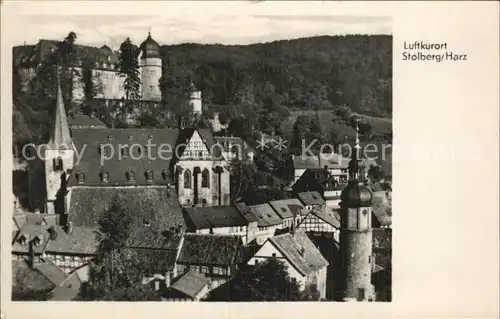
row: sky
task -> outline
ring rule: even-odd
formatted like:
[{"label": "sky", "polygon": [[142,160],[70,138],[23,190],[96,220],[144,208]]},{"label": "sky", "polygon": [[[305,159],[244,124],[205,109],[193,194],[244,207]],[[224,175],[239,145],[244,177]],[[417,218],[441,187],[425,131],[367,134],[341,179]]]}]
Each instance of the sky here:
[{"label": "sky", "polygon": [[392,34],[392,20],[390,16],[382,15],[353,14],[352,10],[348,12],[330,12],[317,1],[308,6],[308,10],[283,10],[292,6],[294,2],[276,4],[263,2],[241,1],[234,3],[223,1],[217,2],[182,2],[162,3],[162,7],[145,10],[113,10],[112,15],[103,10],[96,12],[82,12],[78,14],[70,9],[61,14],[37,12],[23,12],[10,21],[17,27],[13,45],[34,44],[40,39],[62,39],[72,30],[78,35],[77,43],[98,46],[105,44],[116,49],[126,37],[130,37],[133,43],[140,44],[147,36],[149,30],[156,41],[161,44],[175,44],[189,42],[203,43],[244,44],[322,35],[355,34]]}]

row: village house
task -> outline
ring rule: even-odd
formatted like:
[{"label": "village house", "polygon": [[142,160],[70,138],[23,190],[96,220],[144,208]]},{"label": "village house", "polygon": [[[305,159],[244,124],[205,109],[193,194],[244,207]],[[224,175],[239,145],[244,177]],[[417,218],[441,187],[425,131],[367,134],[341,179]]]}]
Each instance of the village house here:
[{"label": "village house", "polygon": [[231,279],[237,272],[241,263],[243,262],[243,244],[239,236],[208,234],[196,234],[186,233],[180,253],[176,263],[179,275],[182,275],[190,270],[194,270],[204,275],[210,279],[209,289],[212,290],[225,283]]},{"label": "village house", "polygon": [[184,216],[188,231],[199,234],[208,234],[233,235],[241,237],[243,245],[255,239],[258,228],[258,223],[252,211],[245,205],[241,203],[227,206],[203,207],[184,208]]},{"label": "village house", "polygon": [[170,301],[199,301],[206,297],[210,290],[210,279],[204,275],[194,270],[190,270],[178,277],[171,285],[166,287],[162,295],[162,299]]},{"label": "village house", "polygon": [[340,209],[340,197],[342,189],[345,187],[345,184],[339,184],[338,180],[326,169],[319,168],[317,169],[307,169],[300,177],[292,187],[292,192],[296,195],[300,193],[312,191],[319,193],[324,199],[326,206],[335,209]]},{"label": "village house", "polygon": [[265,241],[269,238],[274,236],[277,229],[282,229],[283,220],[269,204],[265,202],[265,204],[254,205],[249,207],[254,214],[257,220],[257,224],[258,228],[255,237],[257,245],[263,245]]},{"label": "village house", "polygon": [[269,204],[275,211],[282,220],[281,229],[286,229],[284,228],[293,229],[298,224],[305,215],[306,211],[304,206],[296,197],[291,199],[287,199],[270,201]]},{"label": "village house", "polygon": [[321,298],[326,298],[327,269],[328,262],[322,255],[303,231],[294,231],[296,232],[283,234],[269,238],[248,262],[248,265],[255,265],[270,258],[275,258],[283,262],[287,267],[287,271],[291,278],[296,279],[300,286],[301,291],[307,287],[312,285],[316,286]]}]

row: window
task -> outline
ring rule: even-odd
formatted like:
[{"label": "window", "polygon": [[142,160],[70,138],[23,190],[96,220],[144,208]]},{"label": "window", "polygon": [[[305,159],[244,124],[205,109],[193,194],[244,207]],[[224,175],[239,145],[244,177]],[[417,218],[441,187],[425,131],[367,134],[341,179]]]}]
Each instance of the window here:
[{"label": "window", "polygon": [[206,199],[202,199],[202,203],[204,206],[207,205],[207,200]]},{"label": "window", "polygon": [[201,187],[206,188],[210,187],[210,183],[209,178],[210,180],[209,171],[207,168],[205,168],[202,173],[202,183]]},{"label": "window", "polygon": [[187,189],[191,189],[191,174],[190,170],[185,170],[184,175],[184,188]]},{"label": "window", "polygon": [[135,181],[135,172],[133,171],[128,171],[127,174],[127,178],[129,182],[131,182]]},{"label": "window", "polygon": [[61,157],[59,157],[53,160],[54,171],[59,171],[63,170],[63,161]]},{"label": "window", "polygon": [[276,257],[276,253],[272,253],[272,257],[275,258]]}]

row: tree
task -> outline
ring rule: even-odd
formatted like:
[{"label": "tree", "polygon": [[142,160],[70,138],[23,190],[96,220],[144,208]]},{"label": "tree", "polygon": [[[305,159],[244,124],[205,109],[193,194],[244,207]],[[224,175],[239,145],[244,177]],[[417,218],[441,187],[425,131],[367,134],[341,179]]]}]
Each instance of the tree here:
[{"label": "tree", "polygon": [[260,263],[254,268],[248,268],[243,270],[226,285],[211,293],[207,300],[214,301],[222,300],[227,301],[297,301],[301,300],[301,296],[300,287],[297,281],[289,276],[285,264],[275,258],[271,258]]},{"label": "tree", "polygon": [[139,60],[138,62],[139,50],[131,41],[129,37],[120,45],[119,68],[119,72],[122,77],[125,77],[124,88],[127,100],[136,100],[140,99],[140,88],[141,84],[139,70]]},{"label": "tree", "polygon": [[371,165],[368,170],[368,175],[369,179],[375,182],[377,182],[385,178],[385,173],[383,169],[380,165]]},{"label": "tree", "polygon": [[236,158],[231,161],[230,170],[231,168],[231,174],[230,185],[232,201],[237,201],[246,191],[253,183],[255,171],[255,167],[253,163],[244,162]]},{"label": "tree", "polygon": [[122,205],[119,198],[114,198],[109,208],[100,217],[98,222],[99,228],[97,235],[99,241],[98,250],[98,255],[96,263],[92,264],[89,283],[82,286],[78,300],[94,300],[143,301],[158,300],[158,297],[150,287],[142,284],[142,267],[138,264],[136,252],[127,246],[129,235],[132,230],[132,222],[130,214]]}]

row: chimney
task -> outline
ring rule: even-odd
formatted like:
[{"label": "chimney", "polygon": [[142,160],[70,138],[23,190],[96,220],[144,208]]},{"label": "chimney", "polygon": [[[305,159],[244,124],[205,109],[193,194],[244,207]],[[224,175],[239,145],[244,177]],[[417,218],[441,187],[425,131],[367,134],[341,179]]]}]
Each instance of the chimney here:
[{"label": "chimney", "polygon": [[168,288],[170,287],[171,283],[171,275],[170,271],[167,271],[165,274],[165,287]]},{"label": "chimney", "polygon": [[68,222],[66,226],[66,230],[67,234],[69,234],[70,236],[71,232],[72,234],[73,228],[72,222]]}]

